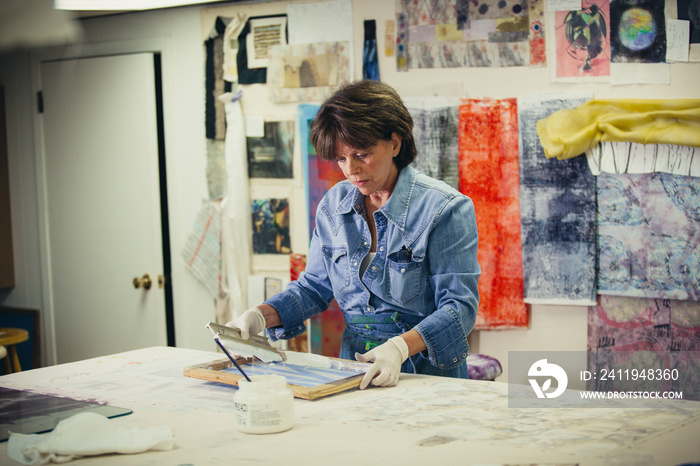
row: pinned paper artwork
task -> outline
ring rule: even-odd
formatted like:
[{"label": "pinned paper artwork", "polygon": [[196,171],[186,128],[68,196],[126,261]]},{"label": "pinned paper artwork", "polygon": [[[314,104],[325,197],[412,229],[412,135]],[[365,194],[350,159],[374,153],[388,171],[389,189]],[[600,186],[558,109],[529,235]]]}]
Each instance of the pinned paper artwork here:
[{"label": "pinned paper artwork", "polygon": [[664,2],[656,0],[617,0],[610,3],[610,24],[611,60],[615,63],[665,63],[666,49],[666,40]]},{"label": "pinned paper artwork", "polygon": [[454,0],[422,0],[418,1],[398,0],[396,4],[397,32],[397,69],[402,70],[413,68],[487,67],[540,65],[545,63],[544,30],[544,10],[542,0],[488,0],[476,1]]},{"label": "pinned paper artwork", "polygon": [[298,117],[297,122],[299,126],[301,155],[304,174],[304,184],[307,190],[307,203],[309,219],[309,237],[311,238],[315,225],[315,218],[318,205],[322,198],[331,187],[346,178],[336,163],[324,160],[317,156],[314,148],[309,139],[309,126],[319,109],[319,105],[303,104],[297,107]]},{"label": "pinned paper artwork", "polygon": [[[683,391],[683,399],[700,400],[700,302],[687,301],[606,296],[599,296],[597,305],[588,308],[588,370],[594,374],[601,366],[601,361],[609,370],[610,366],[605,356],[610,354],[624,353],[629,362],[622,361],[618,367],[622,369],[643,368],[654,371],[658,368],[674,368],[680,373],[680,377],[666,379],[663,390]],[[602,381],[592,379],[587,382],[587,390],[607,390],[614,387],[600,385],[605,382],[613,385],[612,380]]]},{"label": "pinned paper artwork", "polygon": [[523,271],[520,224],[517,100],[513,99],[496,100],[488,99],[467,99],[459,108],[459,190],[474,201],[479,240],[478,259],[482,272],[479,282],[479,309],[475,329],[527,327],[528,323],[527,308],[523,300]]},{"label": "pinned paper artwork", "polygon": [[[325,193],[337,183],[346,178],[336,163],[324,160],[317,156],[314,148],[309,139],[309,126],[319,109],[319,105],[302,104],[297,107],[298,116],[297,121],[299,127],[302,164],[304,171],[304,184],[307,190],[307,199],[309,226],[309,237],[312,237],[315,226],[315,219],[318,205]],[[342,312],[337,302],[333,300],[326,311],[310,318],[310,346],[313,353],[332,357],[339,356],[342,336],[345,325]],[[292,261],[292,275],[296,270],[297,276],[305,267],[305,261]]]},{"label": "pinned paper artwork", "polygon": [[682,146],[671,144],[646,144],[630,142],[616,142],[603,141],[586,151],[587,162],[592,173],[597,176],[602,173],[633,174],[651,173],[660,172],[688,176],[700,177],[700,148],[688,146]]},{"label": "pinned paper artwork", "polygon": [[599,264],[598,294],[688,300],[700,301],[700,179],[663,173],[636,175],[599,175],[597,184]]},{"label": "pinned paper artwork", "polygon": [[376,33],[376,20],[364,20],[364,34],[363,57],[363,79],[379,80],[379,72],[378,57]]},{"label": "pinned paper artwork", "polygon": [[[290,256],[290,281],[298,280],[299,276],[305,270],[307,258],[304,254],[291,253]],[[287,340],[288,349],[295,352],[307,353],[309,348],[308,341],[308,337],[305,333]]]},{"label": "pinned paper artwork", "polygon": [[295,44],[283,46],[274,46],[269,49],[270,63],[268,67],[268,84],[270,99],[276,103],[307,101],[321,101],[331,93],[338,85],[350,80],[349,66],[350,60],[348,42],[327,42],[308,44]]},{"label": "pinned paper artwork", "polygon": [[287,43],[286,38],[286,16],[279,16],[275,17],[250,19],[250,32],[246,37],[247,59],[247,64],[249,69],[253,69],[267,67],[269,63],[269,57],[268,52],[270,47],[277,45],[284,45]]},{"label": "pinned paper artwork", "polygon": [[418,155],[412,165],[413,167],[429,176],[444,181],[455,189],[459,189],[458,151],[459,103],[457,98],[452,99],[446,98],[435,97],[422,99],[414,98],[405,98],[404,102],[414,121],[413,133]]},{"label": "pinned paper artwork", "polygon": [[[287,23],[287,15],[275,15],[273,16],[266,16],[252,17],[248,20],[238,36],[238,47],[236,65],[237,65],[238,79],[239,84],[245,84],[266,83],[268,76],[268,69],[264,66],[269,66],[269,50],[272,45],[270,37],[264,38],[265,25],[279,24],[281,30]],[[286,36],[280,29],[279,39],[281,44],[286,42]],[[257,35],[253,28],[255,23],[258,25]],[[267,50],[267,57],[263,57],[263,50]],[[264,60],[268,62],[262,67]]]},{"label": "pinned paper artwork", "polygon": [[677,0],[677,15],[679,20],[688,20],[690,23],[690,36],[689,40],[691,44],[700,44],[700,0]]},{"label": "pinned paper artwork", "polygon": [[[700,0],[675,0],[675,12],[672,7],[669,12],[671,18],[688,23],[688,38],[689,46],[687,51],[688,57],[687,61],[696,62],[700,62]],[[680,47],[681,43],[675,46]]]},{"label": "pinned paper artwork", "polygon": [[249,178],[293,178],[292,159],[293,161],[295,121],[264,122],[264,137],[246,137],[248,158]]},{"label": "pinned paper artwork", "polygon": [[544,18],[544,0],[529,0],[529,33],[530,63],[531,66],[544,66],[547,64],[546,55],[546,48],[544,28],[545,23]]},{"label": "pinned paper artwork", "polygon": [[288,199],[254,199],[251,203],[253,238],[253,250],[254,254],[289,254],[291,251],[289,208],[289,203]]},{"label": "pinned paper artwork", "polygon": [[392,57],[395,55],[396,45],[396,39],[395,35],[396,31],[396,24],[395,20],[386,20],[385,23],[384,44],[385,48],[385,57]]},{"label": "pinned paper artwork", "polygon": [[608,76],[610,72],[610,51],[609,0],[584,0],[582,8],[578,10],[559,12],[555,13],[556,27],[556,78],[602,76]]},{"label": "pinned paper artwork", "polygon": [[588,168],[584,157],[559,160],[546,158],[536,130],[537,121],[547,117],[556,111],[565,108],[575,108],[592,98],[590,94],[580,95],[534,95],[518,99],[518,110],[520,149],[520,199],[522,234],[525,301],[531,303],[591,305],[595,303],[596,291],[596,225],[595,178]]}]

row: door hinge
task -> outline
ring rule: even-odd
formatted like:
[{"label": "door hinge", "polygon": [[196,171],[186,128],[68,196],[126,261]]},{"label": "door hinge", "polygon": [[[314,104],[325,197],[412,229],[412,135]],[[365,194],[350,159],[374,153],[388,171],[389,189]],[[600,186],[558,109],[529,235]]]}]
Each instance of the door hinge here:
[{"label": "door hinge", "polygon": [[38,111],[39,113],[43,113],[44,111],[43,92],[42,91],[38,91],[37,94],[37,101]]}]

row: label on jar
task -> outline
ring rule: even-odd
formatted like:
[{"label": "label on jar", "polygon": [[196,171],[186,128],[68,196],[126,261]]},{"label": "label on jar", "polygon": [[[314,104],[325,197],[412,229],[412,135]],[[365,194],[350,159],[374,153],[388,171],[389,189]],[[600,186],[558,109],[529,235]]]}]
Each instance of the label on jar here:
[{"label": "label on jar", "polygon": [[279,408],[273,405],[264,403],[239,403],[237,402],[233,404],[236,411],[235,415],[236,423],[240,426],[255,427],[278,426],[282,421],[282,414]]}]

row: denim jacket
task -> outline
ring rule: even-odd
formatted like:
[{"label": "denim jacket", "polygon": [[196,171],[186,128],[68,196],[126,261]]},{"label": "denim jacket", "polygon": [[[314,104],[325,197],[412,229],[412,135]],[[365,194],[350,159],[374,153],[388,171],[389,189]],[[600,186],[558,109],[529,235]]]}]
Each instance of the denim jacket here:
[{"label": "denim jacket", "polygon": [[478,305],[478,281],[480,269],[477,259],[478,238],[474,208],[472,201],[444,183],[433,179],[408,166],[401,170],[395,187],[387,203],[374,213],[377,235],[376,256],[361,277],[360,268],[363,258],[370,252],[371,240],[370,229],[365,219],[364,196],[348,181],[340,182],[328,192],[319,204],[305,272],[282,292],[266,301],[279,312],[283,326],[267,329],[272,340],[295,337],[305,331],[304,321],[327,308],[329,302],[335,297],[344,314],[347,330],[383,341],[413,328],[421,335],[427,347],[427,358],[434,367],[448,370],[464,364],[468,351],[467,336],[475,324]]}]

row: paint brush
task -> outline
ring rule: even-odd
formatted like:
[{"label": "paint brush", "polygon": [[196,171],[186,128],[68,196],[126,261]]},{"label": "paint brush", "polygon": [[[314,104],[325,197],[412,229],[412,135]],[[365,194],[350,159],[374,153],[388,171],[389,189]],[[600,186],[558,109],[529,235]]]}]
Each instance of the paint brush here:
[{"label": "paint brush", "polygon": [[251,380],[232,356],[221,342],[219,337],[215,335],[214,339],[218,345],[229,359],[246,379],[249,383]]}]

